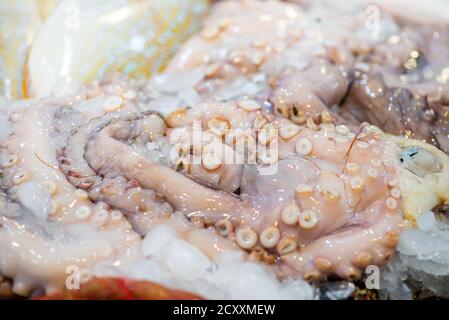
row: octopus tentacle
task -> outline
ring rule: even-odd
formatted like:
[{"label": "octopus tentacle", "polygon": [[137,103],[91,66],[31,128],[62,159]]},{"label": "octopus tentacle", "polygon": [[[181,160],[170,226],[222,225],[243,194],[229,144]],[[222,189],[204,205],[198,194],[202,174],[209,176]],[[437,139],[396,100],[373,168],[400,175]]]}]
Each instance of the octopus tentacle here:
[{"label": "octopus tentacle", "polygon": [[[373,40],[364,46],[360,38],[350,43],[349,30],[365,21],[328,17],[331,23],[312,22],[302,7],[279,1],[263,2],[248,0],[218,2],[201,32],[182,47],[166,72],[146,82],[112,78],[90,87],[75,97],[45,100],[12,109],[8,119],[0,119],[13,129],[0,148],[0,163],[2,167],[0,202],[0,277],[15,278],[13,291],[25,295],[31,288],[46,286],[49,291],[63,284],[66,266],[73,264],[90,269],[102,262],[125,265],[152,256],[155,245],[151,229],[166,226],[162,233],[176,231],[173,239],[187,241],[214,260],[220,252],[237,251],[250,260],[264,262],[281,277],[287,274],[315,281],[333,274],[346,279],[357,279],[369,264],[384,265],[395,248],[402,225],[418,215],[447,200],[449,160],[425,144],[386,136],[377,128],[360,121],[366,118],[394,133],[398,122],[383,123],[386,112],[373,114],[373,110],[392,104],[402,122],[407,121],[402,129],[418,128],[422,137],[435,137],[442,148],[444,131],[415,126],[404,117],[407,101],[416,100],[413,117],[424,117],[428,124],[444,125],[445,116],[436,114],[436,105],[447,105],[445,96],[438,97],[435,106],[412,97],[415,85],[407,84],[407,89],[391,89],[392,74],[379,65],[390,42],[403,41],[391,36],[402,26],[388,24],[380,36],[388,42],[380,46]],[[410,39],[396,48],[392,45],[393,71],[406,66],[404,79],[420,76],[423,53]],[[362,115],[349,105],[334,113],[343,99],[360,107],[361,102],[371,101]],[[156,109],[166,113],[187,105],[164,118],[149,109]],[[358,125],[344,125],[340,116],[349,118]],[[366,60],[375,65],[371,71],[361,62]]]},{"label": "octopus tentacle", "polygon": [[[277,147],[279,151],[271,165],[276,165],[276,171],[267,176],[261,175],[260,170],[269,167],[259,156],[257,163],[245,163],[240,190],[240,198],[251,202],[253,210],[237,211],[234,215],[224,216],[212,211],[202,214],[225,236],[235,237],[235,241],[243,248],[252,252],[250,256],[266,261],[277,256],[305,278],[320,278],[333,273],[345,278],[358,277],[363,258],[377,264],[383,264],[395,245],[395,238],[401,226],[400,194],[393,184],[398,162],[395,145],[389,142],[377,128],[365,124],[354,131],[346,126],[329,124],[299,126],[285,119],[267,114],[259,109],[242,111],[237,104],[227,103],[230,113],[245,112],[247,118],[255,120],[262,116],[265,120],[261,126],[252,124],[252,130],[247,132],[247,138],[251,136],[258,145]],[[195,107],[184,112],[186,124],[198,121],[203,125],[203,130],[209,130],[206,119],[221,114],[222,105],[209,103],[207,115],[196,111]],[[268,127],[277,134],[267,140],[267,136],[260,136]],[[234,145],[234,139],[228,140],[226,136],[221,137],[224,144]],[[384,241],[386,232],[393,236],[391,241]],[[319,269],[314,265],[317,258]]]},{"label": "octopus tentacle", "polygon": [[272,98],[275,112],[288,118],[298,124],[305,124],[308,118],[312,118],[316,123],[327,122],[326,115],[330,113],[330,108],[340,102],[346,93],[349,83],[349,81],[340,67],[334,66],[328,63],[318,63],[307,69],[298,73],[288,74],[279,76],[280,79],[276,89],[274,90]]},{"label": "octopus tentacle", "polygon": [[[347,91],[350,81],[350,72],[355,60],[347,45],[345,36],[325,27],[318,32],[313,27],[305,28],[303,22],[307,17],[301,8],[284,2],[259,3],[255,1],[250,1],[245,4],[237,3],[220,3],[215,6],[210,18],[206,20],[203,32],[195,36],[183,46],[169,65],[167,71],[175,73],[202,67],[205,74],[203,79],[195,88],[205,98],[217,100],[230,101],[229,96],[234,99],[248,96],[247,92],[238,88],[234,92],[223,94],[223,88],[237,86],[243,79],[256,84],[250,96],[256,100],[272,107],[275,112],[299,124],[304,124],[309,117],[318,123],[330,121],[331,107],[341,102]],[[241,8],[246,6],[252,7],[250,12]],[[321,41],[325,34],[327,41]],[[266,21],[259,17],[269,17]]]},{"label": "octopus tentacle", "polygon": [[[100,237],[88,228],[73,226],[68,232],[70,236],[68,240],[62,241],[58,239],[50,240],[36,232],[26,229],[19,223],[5,217],[0,220],[1,232],[0,257],[2,261],[9,261],[2,264],[2,272],[6,275],[14,275],[14,285],[11,291],[22,296],[27,296],[33,290],[39,288],[38,283],[45,283],[46,290],[53,291],[60,288],[61,284],[65,282],[67,275],[66,271],[69,266],[75,265],[81,269],[90,267],[96,262],[112,258],[120,247],[126,247],[137,239],[130,236],[117,237],[121,231],[103,231]],[[11,248],[21,249],[21,254],[17,257],[10,252]]]},{"label": "octopus tentacle", "polygon": [[[0,183],[8,190],[8,206],[13,205],[17,208],[15,217],[5,216],[1,218],[0,237],[0,268],[3,275],[14,279],[13,292],[20,295],[28,295],[31,290],[46,286],[49,291],[63,286],[66,275],[66,267],[72,264],[82,267],[90,268],[101,259],[113,259],[122,252],[136,245],[139,237],[133,232],[129,223],[122,217],[121,213],[114,215],[104,203],[93,204],[89,200],[85,191],[76,188],[66,180],[66,176],[58,170],[58,158],[62,140],[53,138],[56,133],[64,137],[66,132],[70,132],[72,124],[79,124],[85,121],[83,113],[73,109],[66,113],[60,111],[60,106],[73,103],[73,101],[59,100],[40,101],[39,106],[26,112],[19,109],[13,119],[14,133],[10,135],[2,145],[2,159],[3,175]],[[72,252],[71,256],[67,257],[67,252]]]},{"label": "octopus tentacle", "polygon": [[153,190],[161,194],[174,206],[176,210],[185,211],[205,211],[224,212],[233,210],[238,199],[222,191],[212,190],[201,185],[195,182],[165,166],[144,157],[136,152],[129,146],[114,138],[117,133],[117,129],[110,125],[101,130],[87,145],[85,156],[90,166],[100,174],[104,174],[117,171],[122,173],[126,178],[138,181],[142,187]]}]

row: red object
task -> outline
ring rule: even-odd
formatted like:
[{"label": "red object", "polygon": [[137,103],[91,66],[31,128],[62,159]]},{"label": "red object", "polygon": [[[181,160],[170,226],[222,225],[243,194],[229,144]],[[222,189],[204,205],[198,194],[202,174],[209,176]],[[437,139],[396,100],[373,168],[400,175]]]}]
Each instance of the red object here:
[{"label": "red object", "polygon": [[94,278],[81,285],[80,289],[76,290],[71,290],[65,289],[64,291],[37,298],[39,300],[202,300],[203,298],[197,295],[183,291],[170,289],[152,282],[146,281],[141,281],[129,280],[121,278]]}]

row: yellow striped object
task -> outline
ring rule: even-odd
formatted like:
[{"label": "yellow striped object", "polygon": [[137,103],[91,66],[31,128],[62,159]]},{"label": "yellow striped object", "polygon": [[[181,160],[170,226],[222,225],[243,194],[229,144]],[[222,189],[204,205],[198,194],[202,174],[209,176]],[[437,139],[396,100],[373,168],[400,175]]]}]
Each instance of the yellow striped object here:
[{"label": "yellow striped object", "polygon": [[198,29],[209,6],[209,1],[203,0],[65,0],[58,5],[38,33],[32,46],[28,62],[28,79],[27,92],[30,96],[39,97],[57,93],[65,93],[82,83],[87,83],[100,78],[111,72],[122,72],[134,78],[146,78],[161,70],[182,42]]},{"label": "yellow striped object", "polygon": [[25,84],[25,68],[24,68],[31,43],[38,28],[41,22],[38,5],[34,0],[0,0],[0,95],[8,99],[12,99],[24,96]]}]

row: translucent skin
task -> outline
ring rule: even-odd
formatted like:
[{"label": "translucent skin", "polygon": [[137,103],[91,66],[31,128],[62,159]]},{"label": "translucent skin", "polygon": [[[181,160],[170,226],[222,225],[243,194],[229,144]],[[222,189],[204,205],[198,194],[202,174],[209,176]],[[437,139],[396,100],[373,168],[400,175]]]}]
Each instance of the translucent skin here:
[{"label": "translucent skin", "polygon": [[[449,55],[448,19],[440,15],[448,6],[443,2],[425,6],[405,2],[370,1],[358,0],[342,3],[300,0],[296,4],[277,1],[262,2],[249,0],[220,2],[213,6],[210,17],[206,20],[203,30],[185,43],[171,62],[167,70],[174,73],[197,69],[204,70],[204,79],[194,87],[202,97],[225,101],[231,98],[249,96],[267,105],[276,112],[301,125],[310,117],[320,124],[322,112],[333,112],[335,117],[358,125],[366,121],[391,134],[399,134],[433,144],[447,153],[449,149],[448,128],[448,93],[449,88],[447,62]],[[374,20],[376,28],[369,27]]]},{"label": "translucent skin", "polygon": [[[74,263],[87,269],[107,259],[124,263],[136,257],[141,237],[160,222],[172,224],[181,237],[213,258],[220,252],[231,250],[244,251],[249,259],[270,264],[280,277],[289,276],[318,280],[333,274],[345,279],[358,278],[368,264],[383,265],[394,250],[402,224],[403,203],[398,185],[398,148],[376,128],[365,124],[353,127],[335,126],[340,120],[326,111],[341,101],[348,87],[347,71],[353,62],[336,33],[332,42],[314,42],[314,30],[305,30],[301,24],[303,12],[298,7],[277,2],[230,1],[218,4],[202,34],[194,37],[179,53],[169,68],[169,72],[185,71],[184,77],[168,77],[153,89],[160,79],[147,83],[118,79],[95,86],[75,97],[45,100],[15,110],[10,116],[14,131],[1,146],[3,172],[1,180],[8,202],[1,212],[11,215],[10,206],[22,211],[16,192],[22,183],[31,182],[47,186],[51,195],[51,212],[45,222],[32,218],[26,210],[17,219],[6,216],[0,219],[0,272],[14,280],[13,292],[26,296],[35,288],[57,289],[64,283],[65,268]],[[243,78],[245,84],[253,84],[251,78],[262,75],[258,93],[224,99],[218,94],[237,78]],[[150,109],[168,113],[167,98],[172,98],[179,89],[189,96],[195,90],[200,104],[179,101],[172,105],[193,107],[178,110],[164,119]],[[204,69],[204,78],[186,81],[196,68]],[[220,157],[218,164],[212,151],[218,148],[226,151],[226,156],[239,161]],[[195,136],[195,127],[202,134],[198,144],[191,143],[190,137]],[[196,163],[189,162],[190,155],[201,160]],[[206,102],[214,98],[228,102]],[[425,211],[441,202],[439,198]]]},{"label": "translucent skin", "polygon": [[[278,155],[271,165],[262,164],[266,160],[262,154],[257,154],[258,163],[223,163],[216,169],[203,170],[201,178],[190,175],[186,167],[178,172],[134,148],[131,142],[137,139],[141,133],[138,125],[147,115],[124,121],[120,119],[94,130],[85,149],[85,158],[93,170],[102,176],[113,174],[137,182],[142,189],[150,189],[161,195],[175,210],[183,213],[192,220],[199,221],[206,226],[213,225],[226,237],[234,241],[249,252],[250,257],[276,264],[280,274],[300,275],[309,281],[335,274],[343,278],[358,278],[364,267],[370,264],[382,265],[387,261],[396,244],[402,222],[400,194],[394,194],[397,163],[395,146],[384,139],[381,133],[373,127],[365,126],[352,133],[348,128],[327,124],[310,128],[297,126],[288,120],[267,114],[267,125],[277,129],[294,126],[298,129],[297,134],[284,139],[281,134],[277,142],[279,147]],[[198,120],[205,132],[214,133],[207,126],[211,119],[227,120],[223,110],[233,115],[229,120],[232,129],[248,129],[259,116],[265,116],[262,110],[247,112],[230,102],[225,104],[207,103],[207,112],[203,113],[204,104],[169,116],[167,122],[178,129],[187,127]],[[238,195],[223,190],[226,186],[210,188],[218,176],[230,171],[240,179],[240,191]],[[292,223],[283,218],[283,213],[293,202],[302,214],[313,211],[312,215],[316,221],[312,226],[299,222]],[[256,234],[257,239],[249,245],[243,240],[241,231],[249,229]],[[312,149],[306,154],[296,146],[305,140],[311,143]],[[261,142],[260,131],[249,131],[247,137]],[[278,240],[273,240],[269,235],[274,227],[279,234]],[[201,150],[207,150],[210,139],[201,140]],[[261,170],[277,165],[272,174],[263,174]],[[286,242],[296,248],[289,250],[278,245]],[[297,191],[299,186],[307,186],[310,190]],[[199,157],[207,157],[202,151]],[[234,169],[243,166],[243,171]],[[235,147],[230,141],[229,146]]]},{"label": "translucent skin", "polygon": [[[0,206],[0,279],[11,279],[11,292],[21,296],[28,296],[36,290],[44,289],[47,294],[59,290],[64,286],[67,275],[67,268],[75,264],[85,275],[90,276],[98,264],[118,261],[125,270],[131,261],[142,257],[139,248],[143,236],[151,227],[159,223],[170,223],[180,236],[213,258],[220,252],[240,249],[232,243],[221,237],[215,230],[199,229],[191,222],[173,217],[173,207],[153,190],[144,188],[135,180],[129,180],[113,170],[101,176],[89,166],[85,159],[85,148],[93,129],[113,123],[120,130],[120,124],[117,120],[135,119],[138,106],[130,99],[122,98],[111,93],[107,84],[100,88],[95,86],[67,98],[51,98],[39,101],[12,104],[9,117],[13,132],[0,145],[0,164],[2,169]],[[138,131],[142,139],[156,138],[166,130],[165,122],[153,112],[142,112],[147,117],[139,123]],[[119,84],[113,83],[114,94],[120,93]],[[27,186],[34,186],[21,196],[21,189]],[[25,207],[25,201],[33,201],[31,206]]]},{"label": "translucent skin", "polygon": [[[185,43],[165,71],[174,73],[204,67],[206,75],[204,80],[197,87],[198,92],[207,98],[207,92],[216,93],[241,77],[248,78],[258,73],[264,79],[266,87],[262,86],[256,97],[262,101],[267,98],[273,106],[273,110],[299,124],[303,124],[309,116],[318,121],[321,113],[342,100],[349,84],[348,73],[353,60],[352,55],[344,44],[344,37],[323,25],[319,32],[299,6],[275,1],[260,2],[254,1],[245,1],[237,2],[230,1],[216,4],[202,31]],[[322,41],[320,37],[325,37],[327,41]]]}]

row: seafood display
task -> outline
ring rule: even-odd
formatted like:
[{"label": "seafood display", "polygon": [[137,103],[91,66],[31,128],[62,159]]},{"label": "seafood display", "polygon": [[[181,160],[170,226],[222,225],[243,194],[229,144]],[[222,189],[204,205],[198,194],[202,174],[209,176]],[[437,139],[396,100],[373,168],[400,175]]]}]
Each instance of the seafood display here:
[{"label": "seafood display", "polygon": [[[1,89],[6,100],[0,103],[0,297],[29,297],[51,299],[313,299],[323,295],[323,285],[330,289],[336,278],[343,283],[363,283],[371,266],[381,270],[380,298],[411,298],[417,291],[402,280],[409,278],[439,297],[449,297],[449,289],[437,280],[449,278],[448,244],[449,167],[448,120],[449,17],[440,14],[449,2],[435,1],[435,10],[424,10],[419,17],[400,0],[396,6],[384,1],[256,1],[98,1],[70,0],[35,2],[22,14],[41,12],[34,20],[26,19],[26,40],[6,38],[1,50],[25,52],[26,59],[10,61],[0,58]],[[327,293],[328,297],[348,298],[355,288]],[[33,98],[12,101],[20,96]]]},{"label": "seafood display", "polygon": [[[447,110],[448,74],[447,61],[449,57],[448,32],[449,18],[427,14],[427,20],[418,22],[406,15],[395,21],[391,15],[398,14],[394,9],[390,15],[380,11],[382,7],[373,7],[365,14],[363,1],[352,1],[353,6],[329,2],[309,8],[312,13],[306,14],[299,7],[272,2],[263,6],[253,2],[245,2],[241,5],[234,2],[224,2],[211,16],[202,34],[192,39],[170,64],[168,70],[179,70],[204,65],[211,80],[204,84],[205,88],[214,88],[222,82],[228,87],[230,74],[246,75],[250,81],[257,79],[268,87],[261,99],[267,99],[272,103],[274,111],[290,118],[297,123],[302,123],[311,115],[316,122],[321,111],[331,109],[350,123],[359,124],[366,121],[376,125],[385,131],[427,141],[448,152],[448,127]],[[355,15],[351,20],[347,15]]]}]

